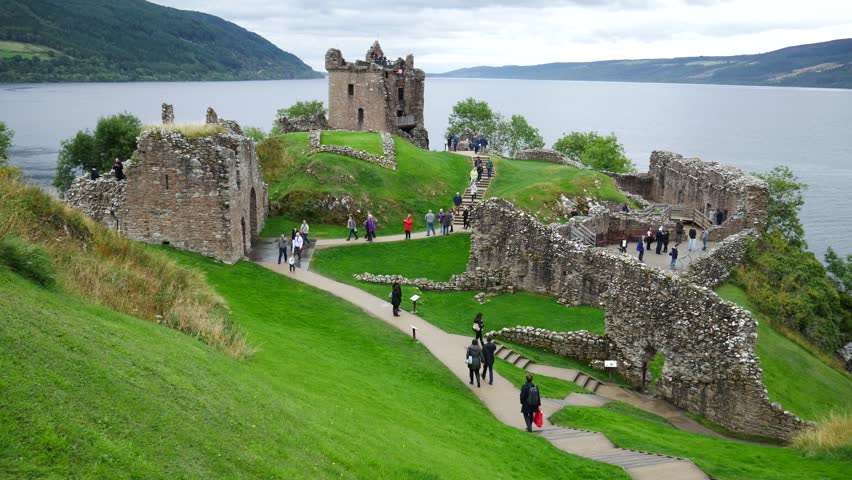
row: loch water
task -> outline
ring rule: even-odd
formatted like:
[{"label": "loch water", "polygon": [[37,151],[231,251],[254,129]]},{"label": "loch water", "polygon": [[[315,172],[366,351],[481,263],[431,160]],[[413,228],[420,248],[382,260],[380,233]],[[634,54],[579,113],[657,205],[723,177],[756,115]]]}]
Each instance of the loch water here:
[{"label": "loch water", "polygon": [[[425,120],[433,149],[441,149],[446,123],[453,104],[469,96],[486,101],[503,115],[521,114],[542,132],[548,146],[566,132],[595,130],[604,133],[615,132],[638,171],[646,171],[652,150],[671,150],[687,156],[733,165],[747,172],[766,172],[776,165],[787,165],[809,186],[801,215],[809,247],[821,258],[828,245],[844,255],[852,252],[852,90],[705,85],[597,82],[465,79],[427,79]],[[10,154],[13,164],[22,167],[27,178],[40,185],[50,186],[61,141],[83,128],[93,129],[98,117],[124,111],[132,112],[147,124],[160,122],[160,104],[173,103],[177,123],[202,121],[209,105],[223,118],[237,120],[242,125],[270,129],[277,109],[301,100],[327,100],[327,80],[296,80],[292,81],[94,83],[78,84],[0,84],[0,119],[16,132]]]}]

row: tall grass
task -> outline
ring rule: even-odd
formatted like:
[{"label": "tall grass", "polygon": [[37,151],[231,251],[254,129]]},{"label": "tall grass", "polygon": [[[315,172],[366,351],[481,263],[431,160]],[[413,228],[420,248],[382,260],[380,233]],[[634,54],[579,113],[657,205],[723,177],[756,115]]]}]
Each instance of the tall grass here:
[{"label": "tall grass", "polygon": [[817,427],[803,431],[792,441],[792,446],[803,451],[808,455],[818,457],[836,458],[846,460],[852,460],[852,410],[832,412],[818,420]]},{"label": "tall grass", "polygon": [[224,133],[226,129],[222,126],[217,124],[195,123],[197,124],[176,124],[154,125],[149,125],[143,126],[143,131],[160,129],[178,132],[188,138],[202,138]]},{"label": "tall grass", "polygon": [[[255,350],[247,341],[243,332],[230,322],[227,304],[209,286],[201,273],[178,265],[166,257],[127,240],[103,226],[66,207],[38,188],[26,186],[14,179],[0,179],[0,237],[3,246],[3,258],[16,263],[11,269],[43,285],[53,285],[53,271],[59,288],[120,312],[167,325],[196,338],[236,358],[251,356]],[[31,260],[37,257],[41,251],[37,270]]]}]

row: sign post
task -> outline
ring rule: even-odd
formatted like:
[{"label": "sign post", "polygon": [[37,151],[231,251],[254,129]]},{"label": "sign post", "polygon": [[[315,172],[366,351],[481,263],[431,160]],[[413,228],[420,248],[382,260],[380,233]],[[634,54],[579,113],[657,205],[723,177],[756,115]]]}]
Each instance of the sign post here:
[{"label": "sign post", "polygon": [[609,380],[612,380],[612,369],[618,368],[617,367],[618,362],[615,360],[605,360],[604,362],[604,366],[607,371]]},{"label": "sign post", "polygon": [[416,304],[417,300],[421,297],[419,295],[415,295],[410,298],[413,303],[413,306],[412,313],[416,313]]}]

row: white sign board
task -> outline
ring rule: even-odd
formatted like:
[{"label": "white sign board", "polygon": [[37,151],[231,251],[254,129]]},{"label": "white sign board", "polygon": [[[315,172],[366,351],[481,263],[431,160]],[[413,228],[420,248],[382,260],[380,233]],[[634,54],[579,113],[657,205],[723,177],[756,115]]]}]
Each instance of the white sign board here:
[{"label": "white sign board", "polygon": [[617,366],[617,361],[613,360],[605,360],[604,363],[604,367],[607,368],[616,368]]},{"label": "white sign board", "polygon": [[410,298],[410,299],[415,302],[421,297],[419,295],[415,295]]}]

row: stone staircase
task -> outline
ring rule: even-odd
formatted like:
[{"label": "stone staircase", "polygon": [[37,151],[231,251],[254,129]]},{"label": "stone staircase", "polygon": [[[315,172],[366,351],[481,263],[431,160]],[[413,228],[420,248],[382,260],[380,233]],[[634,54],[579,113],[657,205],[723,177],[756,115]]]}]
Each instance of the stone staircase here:
[{"label": "stone staircase", "polygon": [[[476,202],[472,201],[472,197],[469,186],[462,195],[462,204],[460,208],[460,212],[467,208],[472,209],[475,203],[481,203],[485,195],[485,193],[491,182],[496,176],[496,164],[492,171],[492,177],[488,177],[487,169],[485,167],[481,180],[477,184],[477,197]],[[454,217],[453,225],[461,227],[463,226],[463,215],[460,213]],[[490,157],[485,156],[480,156],[484,166]],[[471,157],[471,165],[473,166],[475,161],[475,157]]]},{"label": "stone staircase", "polygon": [[[495,356],[512,364],[522,369],[528,370],[534,364],[531,360],[516,352],[504,345],[495,342],[497,348],[495,352]],[[604,383],[580,371],[570,370],[564,369],[570,372],[569,376],[561,378],[572,382],[589,391],[595,393]]]}]

